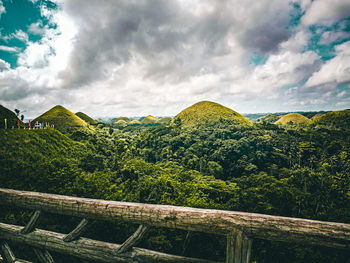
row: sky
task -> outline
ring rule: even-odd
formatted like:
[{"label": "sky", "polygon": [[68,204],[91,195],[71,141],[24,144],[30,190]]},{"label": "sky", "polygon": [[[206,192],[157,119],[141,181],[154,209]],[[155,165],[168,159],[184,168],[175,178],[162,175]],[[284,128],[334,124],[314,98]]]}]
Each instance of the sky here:
[{"label": "sky", "polygon": [[34,118],[59,103],[74,112],[82,111],[93,117],[142,116],[150,114],[157,116],[173,116],[192,104],[204,100],[220,103],[241,113],[333,110],[350,109],[350,0],[216,0],[57,0],[53,1],[27,0],[0,0],[0,104],[12,110],[17,108],[23,111],[26,118]]}]

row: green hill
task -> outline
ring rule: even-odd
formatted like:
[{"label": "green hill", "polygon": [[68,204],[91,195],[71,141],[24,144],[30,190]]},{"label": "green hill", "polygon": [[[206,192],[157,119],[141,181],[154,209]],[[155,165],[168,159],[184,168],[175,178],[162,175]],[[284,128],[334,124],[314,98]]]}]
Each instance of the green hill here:
[{"label": "green hill", "polygon": [[63,185],[73,180],[68,176],[74,176],[69,167],[78,165],[82,156],[86,154],[86,147],[81,143],[76,142],[60,132],[54,129],[40,129],[36,130],[22,129],[9,129],[0,131],[0,140],[2,144],[0,148],[0,187],[31,190],[35,189],[39,191],[50,192],[65,189]]},{"label": "green hill", "polygon": [[141,122],[137,120],[132,120],[127,124],[129,125],[136,126],[141,125]]},{"label": "green hill", "polygon": [[120,119],[116,121],[115,124],[120,127],[126,127],[128,124],[128,122],[122,119]]},{"label": "green hill", "polygon": [[323,114],[320,116],[316,117],[312,120],[311,125],[315,126],[317,125],[326,126],[330,126],[346,128],[350,128],[350,109],[346,109],[348,110],[334,111]]},{"label": "green hill", "polygon": [[256,122],[259,123],[274,123],[280,119],[281,117],[282,116],[278,116],[274,114],[269,114],[267,115],[266,115],[257,119]]},{"label": "green hill", "polygon": [[196,126],[194,125],[203,124],[207,122],[214,122],[224,120],[230,121],[236,124],[247,125],[252,125],[252,123],[246,118],[240,114],[220,104],[208,101],[203,101],[195,104],[189,107],[182,111],[173,119],[173,123],[180,119],[183,127]]},{"label": "green hill", "polygon": [[158,121],[158,123],[163,124],[169,124],[172,120],[172,118],[168,117],[162,117],[164,118],[160,118]]},{"label": "green hill", "polygon": [[[0,106],[0,128],[4,128],[5,126],[5,117],[7,120],[7,128],[17,127],[17,124],[18,118],[15,113],[5,107],[4,108],[1,104]],[[23,126],[23,123],[20,121],[21,126]]]},{"label": "green hill", "polygon": [[277,121],[276,120],[275,124],[280,124],[284,125],[291,124],[295,124],[308,123],[310,120],[306,117],[298,113],[290,113],[283,116]]},{"label": "green hill", "polygon": [[323,113],[319,113],[315,114],[314,116],[312,116],[311,120],[313,120],[323,115]]},{"label": "green hill", "polygon": [[148,115],[148,116],[142,119],[141,123],[144,124],[150,124],[157,123],[158,121],[158,119],[151,115]]},{"label": "green hill", "polygon": [[126,122],[130,122],[130,119],[127,117],[121,117],[123,116],[119,117],[114,121],[117,122],[120,120],[122,120]]},{"label": "green hill", "polygon": [[32,121],[33,125],[37,121],[46,123],[47,122],[50,124],[54,124],[56,129],[62,132],[67,133],[71,133],[78,130],[83,131],[89,131],[90,129],[89,125],[83,120],[77,116],[72,112],[63,107],[64,106],[57,105]]},{"label": "green hill", "polygon": [[89,124],[93,125],[98,124],[98,121],[93,119],[89,116],[82,112],[78,112],[74,114],[76,115],[83,120]]}]

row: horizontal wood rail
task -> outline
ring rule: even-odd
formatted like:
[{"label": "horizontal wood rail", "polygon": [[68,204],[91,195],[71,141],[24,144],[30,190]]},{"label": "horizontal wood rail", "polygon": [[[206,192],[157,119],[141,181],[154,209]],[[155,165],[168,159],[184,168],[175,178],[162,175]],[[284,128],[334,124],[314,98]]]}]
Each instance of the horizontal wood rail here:
[{"label": "horizontal wood rail", "polygon": [[[119,245],[102,242],[101,246],[97,241],[76,237],[70,242],[64,242],[67,235],[40,230],[35,230],[27,235],[20,232],[21,227],[0,223],[0,239],[9,240],[19,243],[24,243],[34,247],[70,254],[69,251],[74,251],[75,256],[82,257],[88,253],[89,248],[94,251],[101,249],[101,253],[115,261],[107,261],[107,259],[93,258],[102,262],[153,262],[140,259],[123,258],[142,236],[149,227],[163,227],[225,235],[227,239],[227,257],[226,262],[231,263],[249,262],[252,239],[256,238],[286,242],[295,242],[342,249],[350,249],[350,224],[328,222],[251,213],[171,206],[134,203],[100,200],[41,193],[6,189],[0,188],[0,204],[13,206],[53,213],[90,219],[98,219],[110,221],[124,221],[143,225],[129,238],[125,244]],[[168,257],[164,262],[208,262],[202,260],[192,259],[181,257],[184,261],[178,259],[171,261]],[[132,252],[149,254],[157,252],[136,248],[132,248]],[[44,237],[52,237],[52,242],[46,242],[50,239]],[[93,250],[91,244],[99,248]],[[109,248],[111,252],[102,252]],[[81,250],[82,256],[76,255]],[[158,259],[154,262],[163,262]],[[118,253],[119,249],[123,253]]]}]

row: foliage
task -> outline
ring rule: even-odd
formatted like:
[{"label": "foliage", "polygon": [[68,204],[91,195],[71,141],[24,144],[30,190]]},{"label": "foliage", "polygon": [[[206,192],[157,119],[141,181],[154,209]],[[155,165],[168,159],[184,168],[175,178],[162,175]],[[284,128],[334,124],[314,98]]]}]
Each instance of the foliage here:
[{"label": "foliage", "polygon": [[207,101],[202,101],[191,106],[187,108],[174,117],[174,123],[180,120],[183,127],[187,127],[196,126],[200,124],[203,124],[207,122],[230,121],[236,124],[247,125],[251,125],[251,122],[249,120],[238,113],[228,108],[216,103]]},{"label": "foliage", "polygon": [[91,117],[86,114],[82,112],[78,112],[74,114],[83,120],[87,123],[93,125],[99,124],[98,123],[98,121],[91,118]]},{"label": "foliage", "polygon": [[[295,125],[279,126],[266,122],[249,125],[223,118],[219,121],[215,118],[199,119],[199,125],[184,126],[187,117],[175,119],[171,125],[146,126],[142,125],[122,127],[100,124],[93,130],[76,130],[65,135],[54,129],[36,130],[20,129],[0,130],[0,187],[29,190],[112,200],[162,204],[241,211],[350,223],[350,129],[344,112],[325,115],[336,120],[333,125],[326,125],[321,122],[309,125]],[[184,251],[186,255],[222,260],[225,243],[222,238],[192,233],[187,251],[182,246],[188,233],[164,229],[154,229],[150,235],[142,242],[141,246],[166,252],[180,254]],[[346,262],[350,252],[314,247],[255,240],[253,247],[253,260],[259,263],[272,262]],[[86,235],[108,241],[121,243],[136,227],[119,222],[114,224],[95,222]],[[17,213],[0,211],[1,220],[14,223],[23,223],[27,217]],[[57,229],[62,220],[59,216],[51,216],[44,223],[47,228]],[[64,262],[64,257],[58,257],[57,262]],[[224,106],[210,105],[219,110]],[[207,112],[206,116],[216,116]],[[193,112],[197,114],[197,105]]]},{"label": "foliage", "polygon": [[73,113],[62,106],[58,105],[36,118],[32,121],[33,125],[37,120],[40,124],[42,122],[46,123],[47,122],[55,125],[55,129],[57,129],[62,132],[67,133],[71,133],[78,130],[84,131],[88,131],[92,129],[86,122],[77,116]]}]

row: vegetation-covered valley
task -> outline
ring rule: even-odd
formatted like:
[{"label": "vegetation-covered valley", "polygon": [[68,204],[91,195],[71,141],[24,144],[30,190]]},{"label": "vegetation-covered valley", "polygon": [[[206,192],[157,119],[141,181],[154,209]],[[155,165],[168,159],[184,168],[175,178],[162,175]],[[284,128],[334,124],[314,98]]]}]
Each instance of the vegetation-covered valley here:
[{"label": "vegetation-covered valley", "polygon": [[[337,222],[350,223],[350,110],[326,113],[313,120],[298,122],[291,119],[281,124],[264,121],[253,123],[239,114],[218,104],[205,102],[183,111],[172,120],[155,125],[156,121],[136,125],[104,124],[91,121],[92,126],[73,114],[64,114],[66,109],[56,108],[54,114],[60,118],[56,129],[0,129],[0,187],[102,199],[242,211]],[[139,246],[175,254],[224,261],[225,239],[219,236],[211,236],[194,232],[184,247],[187,232],[165,229],[153,229]],[[300,244],[254,240],[252,258],[256,263],[279,262],[347,262],[350,256],[349,251],[307,246]],[[120,243],[137,227],[120,222],[113,224],[95,221],[86,235],[102,240]],[[68,232],[79,220],[48,215],[40,222],[44,228]],[[0,211],[2,221],[24,225],[30,213],[7,207]],[[46,121],[53,121],[52,111],[44,116]],[[57,263],[65,261],[65,257],[56,254]],[[31,256],[30,251],[22,250],[17,253]],[[75,127],[70,127],[70,118],[74,119]],[[68,116],[67,121],[61,116]]]}]

